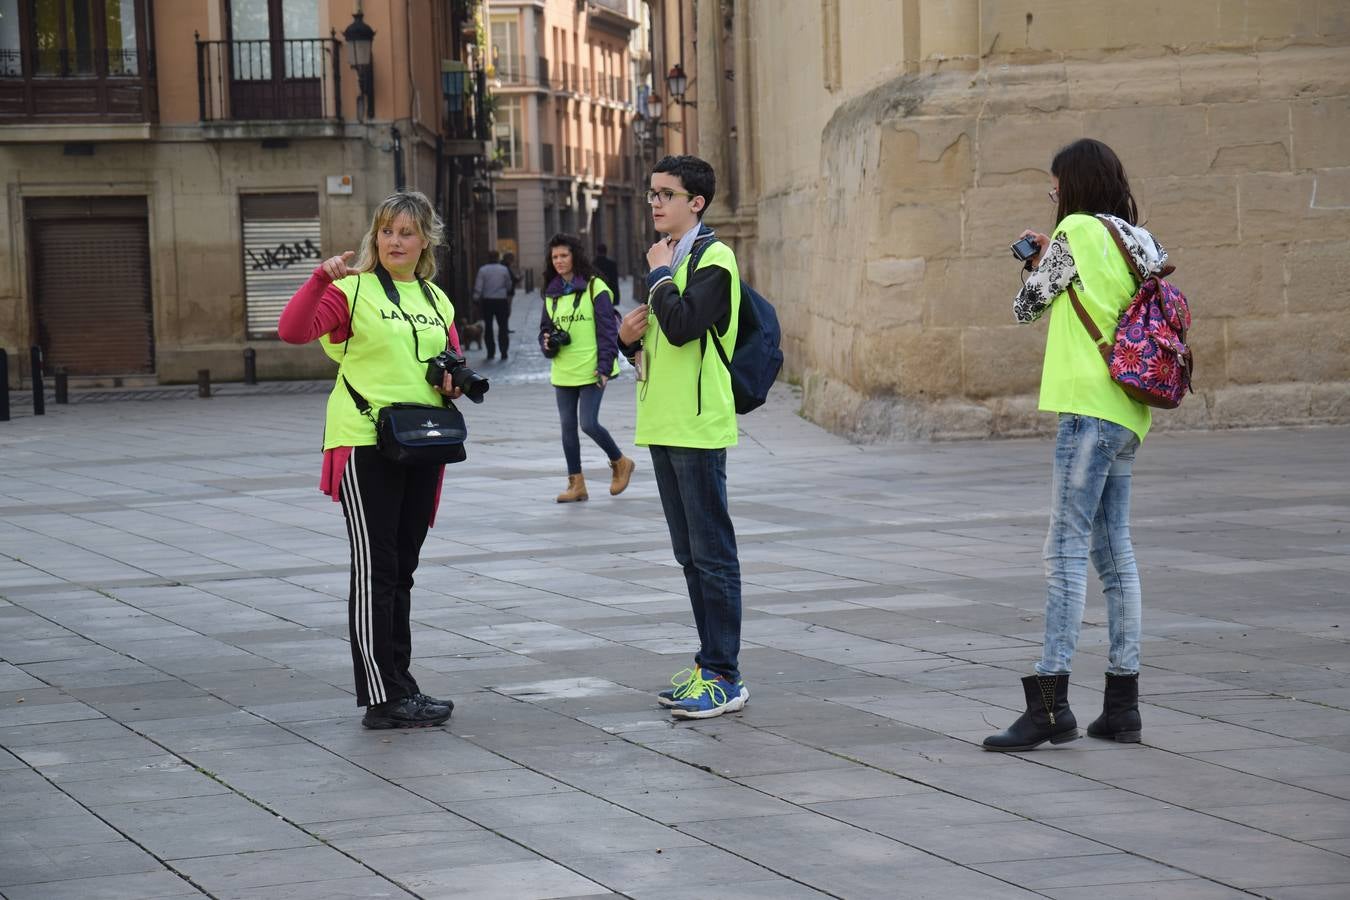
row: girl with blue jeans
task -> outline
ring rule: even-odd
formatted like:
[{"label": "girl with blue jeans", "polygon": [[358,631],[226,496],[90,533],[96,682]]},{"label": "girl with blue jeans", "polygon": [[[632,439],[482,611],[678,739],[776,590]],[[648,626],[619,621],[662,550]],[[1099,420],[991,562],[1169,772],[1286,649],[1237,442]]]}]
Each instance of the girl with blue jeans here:
[{"label": "girl with blue jeans", "polygon": [[[1137,210],[1123,167],[1113,151],[1100,141],[1081,139],[1060,150],[1053,158],[1051,199],[1058,205],[1054,238],[1030,231],[1022,233],[1037,243],[1037,253],[1026,263],[1030,273],[1013,303],[1016,320],[1028,324],[1050,311],[1039,408],[1059,414],[1052,481],[1051,521],[1043,552],[1047,579],[1044,644],[1035,673],[1022,679],[1027,709],[1007,730],[984,739],[985,750],[1028,751],[1045,742],[1063,743],[1080,737],[1067,697],[1069,675],[1085,606],[1089,560],[1101,579],[1107,604],[1110,644],[1103,713],[1088,728],[1089,735],[1124,742],[1140,741],[1141,723],[1137,704],[1142,597],[1128,523],[1132,464],[1151,423],[1150,408],[1129,397],[1113,382],[1100,352],[1070,302],[1070,289],[1103,335],[1113,335],[1120,315],[1136,292],[1136,272],[1159,272],[1168,254],[1146,230],[1137,226]],[[1133,265],[1128,266],[1102,216],[1119,232]]]},{"label": "girl with blue jeans", "polygon": [[568,488],[555,498],[558,503],[586,501],[589,497],[582,469],[579,431],[587,434],[607,456],[611,470],[610,494],[618,495],[626,489],[636,465],[633,460],[623,455],[610,434],[599,422],[599,410],[608,380],[618,374],[618,321],[608,288],[596,275],[579,238],[569,234],[557,234],[550,240],[545,271],[544,304],[540,321],[539,344],[544,355],[552,360],[550,379],[554,387],[560,419],[562,443],[568,474]]}]

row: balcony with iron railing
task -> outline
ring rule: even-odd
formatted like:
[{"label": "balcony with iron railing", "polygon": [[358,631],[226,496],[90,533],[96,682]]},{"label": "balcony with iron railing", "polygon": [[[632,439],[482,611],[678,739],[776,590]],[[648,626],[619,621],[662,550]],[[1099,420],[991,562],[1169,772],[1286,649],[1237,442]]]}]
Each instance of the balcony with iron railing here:
[{"label": "balcony with iron railing", "polygon": [[199,113],[202,122],[325,120],[342,121],[340,42],[334,36],[327,38],[273,40],[269,39],[217,41],[196,40]]},{"label": "balcony with iron railing", "polygon": [[158,113],[154,54],[142,48],[92,48],[74,49],[39,48],[27,53],[18,49],[0,50],[0,121],[9,124],[25,122],[154,122]]}]

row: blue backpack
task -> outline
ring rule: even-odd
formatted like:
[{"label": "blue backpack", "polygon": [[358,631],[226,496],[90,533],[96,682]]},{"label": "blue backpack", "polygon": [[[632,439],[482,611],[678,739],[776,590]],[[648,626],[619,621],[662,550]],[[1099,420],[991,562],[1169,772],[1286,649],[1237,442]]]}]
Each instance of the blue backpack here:
[{"label": "blue backpack", "polygon": [[[741,300],[739,307],[737,335],[732,355],[728,358],[720,340],[714,339],[712,343],[719,357],[729,372],[736,413],[745,414],[764,404],[785,360],[781,348],[781,330],[775,309],[766,299],[745,282],[740,280]],[[701,241],[692,251],[688,269],[691,278],[704,251],[713,243],[714,239]],[[701,351],[706,348],[707,333],[701,339]]]}]

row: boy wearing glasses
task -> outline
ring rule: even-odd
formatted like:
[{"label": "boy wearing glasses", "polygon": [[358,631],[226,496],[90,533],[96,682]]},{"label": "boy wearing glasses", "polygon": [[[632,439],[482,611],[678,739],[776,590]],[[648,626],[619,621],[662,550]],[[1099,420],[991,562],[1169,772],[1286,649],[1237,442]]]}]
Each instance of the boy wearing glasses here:
[{"label": "boy wearing glasses", "polygon": [[[700,642],[694,668],[678,673],[657,700],[678,718],[703,719],[742,709],[750,697],[738,669],[741,623],[741,580],[735,535],[728,509],[726,486],[726,448],[737,444],[737,428],[730,376],[711,342],[720,341],[728,359],[734,351],[740,300],[740,277],[735,255],[700,219],[715,195],[715,170],[703,159],[687,155],[665,157],[654,167],[647,196],[655,229],[663,236],[649,250],[648,301],[623,317],[619,337],[629,358],[640,352],[636,443],[649,449],[675,558],[683,568]],[[695,268],[690,262],[696,250],[700,254]]]}]

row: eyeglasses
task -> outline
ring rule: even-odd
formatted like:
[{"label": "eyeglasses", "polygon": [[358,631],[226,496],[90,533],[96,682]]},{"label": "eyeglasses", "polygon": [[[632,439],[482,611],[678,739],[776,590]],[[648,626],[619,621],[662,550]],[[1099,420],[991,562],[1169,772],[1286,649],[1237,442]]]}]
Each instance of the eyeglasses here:
[{"label": "eyeglasses", "polygon": [[685,197],[691,199],[698,195],[682,192],[677,192],[667,189],[660,190],[648,190],[645,194],[646,202],[650,205],[659,205],[663,205],[672,201],[677,196]]},{"label": "eyeglasses", "polygon": [[1060,196],[1059,188],[1057,187],[1048,191],[1049,198],[1052,202],[1057,204],[1059,202]]}]

